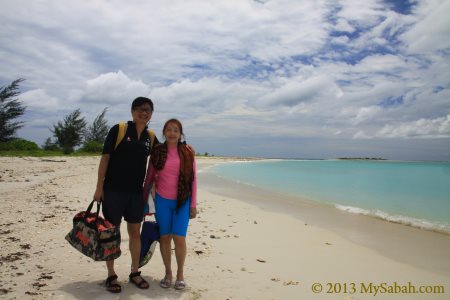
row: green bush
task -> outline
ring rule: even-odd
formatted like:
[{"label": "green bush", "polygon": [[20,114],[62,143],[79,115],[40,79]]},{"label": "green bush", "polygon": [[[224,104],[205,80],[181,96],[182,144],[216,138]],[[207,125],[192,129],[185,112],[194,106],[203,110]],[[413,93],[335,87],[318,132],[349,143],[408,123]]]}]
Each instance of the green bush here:
[{"label": "green bush", "polygon": [[45,145],[42,145],[43,150],[50,151],[56,151],[60,150],[59,146],[56,143],[52,142],[51,138],[49,137],[44,144]]},{"label": "green bush", "polygon": [[89,152],[96,153],[102,152],[103,148],[103,144],[99,142],[95,141],[87,141],[89,142],[85,142],[83,146],[80,150],[85,152]]},{"label": "green bush", "polygon": [[39,146],[36,143],[22,139],[16,139],[6,142],[0,142],[0,150],[3,151],[29,151],[40,150]]}]

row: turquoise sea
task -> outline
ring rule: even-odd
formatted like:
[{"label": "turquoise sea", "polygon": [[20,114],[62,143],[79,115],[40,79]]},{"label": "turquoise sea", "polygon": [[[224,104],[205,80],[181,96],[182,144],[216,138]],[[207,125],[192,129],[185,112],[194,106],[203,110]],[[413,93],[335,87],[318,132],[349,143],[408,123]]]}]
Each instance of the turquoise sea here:
[{"label": "turquoise sea", "polygon": [[393,222],[401,223],[416,227],[443,232],[450,233],[450,163],[444,162],[410,162],[355,160],[262,160],[247,162],[233,162],[214,166],[212,170],[215,174],[231,180],[301,197],[328,205],[333,205],[338,209],[353,213],[373,216]]}]

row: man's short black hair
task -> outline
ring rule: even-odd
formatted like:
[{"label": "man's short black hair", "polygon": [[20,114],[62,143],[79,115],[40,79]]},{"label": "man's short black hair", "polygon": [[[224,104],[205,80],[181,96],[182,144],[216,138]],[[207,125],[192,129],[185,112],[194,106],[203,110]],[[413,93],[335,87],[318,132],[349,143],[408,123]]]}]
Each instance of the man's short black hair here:
[{"label": "man's short black hair", "polygon": [[152,100],[148,98],[144,97],[137,97],[137,98],[133,100],[131,109],[134,110],[138,107],[139,107],[145,104],[149,104],[152,112],[153,112],[154,108]]}]

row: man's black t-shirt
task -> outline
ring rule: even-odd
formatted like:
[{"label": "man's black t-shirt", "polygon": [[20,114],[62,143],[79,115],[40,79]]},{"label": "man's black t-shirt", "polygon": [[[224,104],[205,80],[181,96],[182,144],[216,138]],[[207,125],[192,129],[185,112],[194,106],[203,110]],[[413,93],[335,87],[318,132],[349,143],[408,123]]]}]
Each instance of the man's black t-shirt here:
[{"label": "man's black t-shirt", "polygon": [[[147,161],[150,151],[150,138],[146,127],[138,140],[135,123],[129,121],[125,135],[119,145],[114,150],[119,128],[118,124],[112,127],[109,132],[105,141],[102,154],[109,154],[110,158],[104,182],[104,190],[108,190],[138,193],[142,193],[144,180],[146,171]],[[155,144],[160,143],[155,136]]]}]

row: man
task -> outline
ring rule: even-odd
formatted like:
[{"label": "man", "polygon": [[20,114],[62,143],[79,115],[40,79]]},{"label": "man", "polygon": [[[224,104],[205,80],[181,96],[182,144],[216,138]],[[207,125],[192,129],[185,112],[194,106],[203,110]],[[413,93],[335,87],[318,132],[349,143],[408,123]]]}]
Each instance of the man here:
[{"label": "man", "polygon": [[[116,148],[116,142],[119,132],[119,125],[117,124],[111,128],[105,141],[98,171],[98,180],[94,197],[95,201],[103,202],[103,216],[114,225],[119,226],[123,217],[127,223],[127,229],[129,237],[129,246],[131,257],[131,272],[129,276],[129,281],[141,289],[148,289],[149,285],[140,275],[138,270],[141,246],[140,237],[140,228],[143,216],[145,202],[143,198],[143,183],[146,171],[147,160],[152,146],[150,137],[147,129],[147,125],[151,118],[153,111],[153,103],[149,98],[139,97],[133,101],[131,109],[132,120],[127,123],[125,135]],[[121,287],[117,281],[117,276],[114,269],[114,259],[106,262],[108,276],[105,283],[107,290],[113,293],[121,293]],[[159,142],[155,137],[154,145]]]}]

